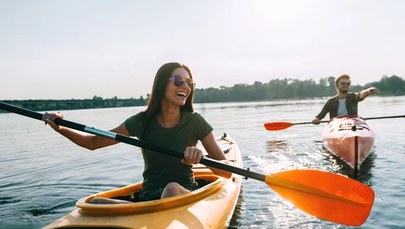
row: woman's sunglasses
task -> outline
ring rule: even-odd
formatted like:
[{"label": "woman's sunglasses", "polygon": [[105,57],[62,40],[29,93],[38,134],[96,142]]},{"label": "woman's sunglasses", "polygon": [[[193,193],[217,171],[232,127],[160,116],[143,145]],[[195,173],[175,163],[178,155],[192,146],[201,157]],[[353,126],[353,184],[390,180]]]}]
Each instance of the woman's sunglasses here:
[{"label": "woman's sunglasses", "polygon": [[180,87],[184,85],[185,84],[191,89],[193,90],[195,86],[195,84],[192,79],[181,77],[183,76],[174,75],[176,76],[174,76],[170,78],[169,79],[169,80],[173,80],[173,82],[176,87]]}]

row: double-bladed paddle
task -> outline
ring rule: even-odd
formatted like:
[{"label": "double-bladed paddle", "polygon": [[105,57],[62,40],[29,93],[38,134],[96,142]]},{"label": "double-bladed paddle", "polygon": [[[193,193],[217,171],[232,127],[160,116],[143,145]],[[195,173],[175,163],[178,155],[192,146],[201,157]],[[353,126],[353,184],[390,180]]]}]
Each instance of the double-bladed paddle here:
[{"label": "double-bladed paddle", "polygon": [[[282,197],[290,201],[298,208],[318,218],[336,223],[353,226],[358,226],[364,223],[369,216],[374,200],[374,191],[369,187],[358,181],[340,175],[318,170],[294,170],[284,171],[266,175],[230,165],[205,157],[200,162],[201,164],[220,169],[264,182]],[[179,158],[184,158],[184,153],[161,146],[111,132],[98,129],[62,119],[58,119],[54,122],[59,125],[116,140],[117,141],[152,150]],[[0,109],[15,113],[36,119],[42,120],[42,114],[26,109],[0,102]]]},{"label": "double-bladed paddle", "polygon": [[[312,122],[300,122],[296,123],[288,122],[270,122],[264,124],[265,129],[269,131],[274,131],[283,130],[288,128],[294,125],[301,125],[308,124],[312,124]],[[380,119],[399,118],[405,118],[405,115],[398,115],[396,116],[388,116],[374,117],[364,118],[365,120]],[[320,123],[325,123],[330,121],[320,121]]]}]

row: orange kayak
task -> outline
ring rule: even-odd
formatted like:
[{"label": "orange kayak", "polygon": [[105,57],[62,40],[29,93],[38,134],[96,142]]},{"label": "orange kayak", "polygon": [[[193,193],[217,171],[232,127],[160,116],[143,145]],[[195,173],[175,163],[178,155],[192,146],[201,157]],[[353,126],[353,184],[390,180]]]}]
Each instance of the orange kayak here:
[{"label": "orange kayak", "polygon": [[330,120],[323,130],[322,135],[324,146],[335,155],[340,158],[353,168],[357,170],[361,165],[364,160],[368,157],[372,150],[374,145],[375,135],[372,129],[367,124],[363,118],[356,116],[344,116],[340,117],[337,117]]},{"label": "orange kayak", "polygon": [[[98,228],[173,228],[177,229],[182,228],[226,228],[231,220],[240,193],[242,176],[233,174],[231,178],[227,179],[217,176],[210,171],[206,166],[199,164],[194,166],[193,169],[196,179],[200,186],[200,188],[190,193],[173,197],[158,200],[120,204],[90,204],[91,199],[98,197],[114,198],[131,195],[138,192],[142,186],[142,183],[137,183],[120,188],[99,193],[80,199],[76,204],[77,208],[71,212],[45,227],[46,229],[55,228],[87,228],[91,227]],[[242,159],[241,154],[237,145],[229,136],[224,135],[216,140],[224,151],[228,160],[232,162],[234,166],[242,167]]]}]

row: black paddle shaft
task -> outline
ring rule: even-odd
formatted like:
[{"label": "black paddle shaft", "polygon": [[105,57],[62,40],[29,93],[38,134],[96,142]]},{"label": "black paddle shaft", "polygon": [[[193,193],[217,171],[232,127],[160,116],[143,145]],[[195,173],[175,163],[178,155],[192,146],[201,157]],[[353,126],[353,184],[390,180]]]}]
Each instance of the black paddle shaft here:
[{"label": "black paddle shaft", "polygon": [[[125,143],[139,147],[151,150],[181,159],[184,158],[184,153],[175,150],[151,143],[143,141],[137,139],[112,132],[98,129],[63,119],[56,119],[54,122],[59,125],[100,136],[116,140],[116,141]],[[247,178],[250,178],[262,181],[265,181],[265,175],[257,173],[237,167],[226,164],[212,159],[207,157],[203,157],[200,162],[202,164],[226,171],[241,175]],[[0,109],[2,109],[10,112],[37,119],[42,121],[43,114],[19,107],[2,102],[0,102]]]}]

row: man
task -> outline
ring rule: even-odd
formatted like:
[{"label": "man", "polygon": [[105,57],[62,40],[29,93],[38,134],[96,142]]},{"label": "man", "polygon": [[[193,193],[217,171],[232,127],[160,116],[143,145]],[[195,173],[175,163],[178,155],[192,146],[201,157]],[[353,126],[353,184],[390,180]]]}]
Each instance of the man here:
[{"label": "man", "polygon": [[349,92],[350,85],[351,83],[349,75],[342,75],[336,79],[335,84],[337,92],[337,95],[329,99],[324,106],[319,114],[315,118],[312,122],[313,124],[318,125],[323,118],[324,118],[328,112],[331,119],[337,116],[356,115],[358,114],[358,102],[363,100],[370,95],[375,95],[377,92],[377,88],[373,87],[368,88],[358,93]]}]

